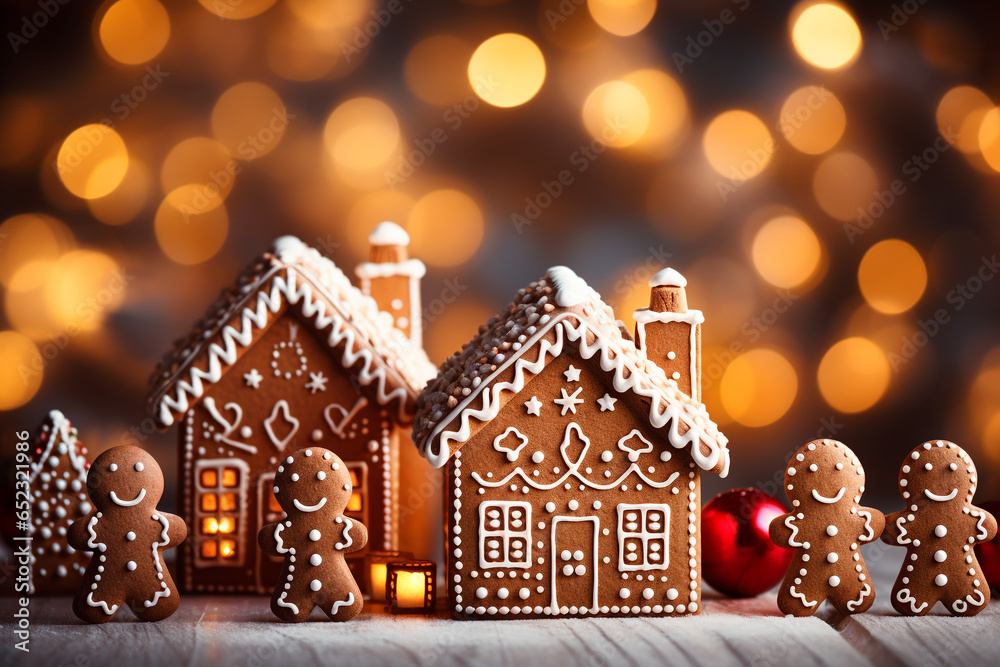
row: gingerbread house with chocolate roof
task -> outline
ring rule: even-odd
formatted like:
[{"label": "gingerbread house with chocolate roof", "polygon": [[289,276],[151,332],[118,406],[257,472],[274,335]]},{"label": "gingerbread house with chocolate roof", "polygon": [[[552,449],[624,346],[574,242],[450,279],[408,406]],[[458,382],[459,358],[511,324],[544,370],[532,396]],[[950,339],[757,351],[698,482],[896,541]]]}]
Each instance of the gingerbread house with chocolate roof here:
[{"label": "gingerbread house with chocolate roof", "polygon": [[[364,292],[353,285],[333,262],[295,237],[280,237],[208,310],[189,335],[177,342],[151,377],[150,412],[163,430],[179,422],[180,513],[190,527],[190,536],[179,551],[180,585],[187,591],[271,593],[282,562],[261,553],[256,544],[258,529],[283,517],[272,486],[279,460],[312,443],[335,451],[349,468],[353,489],[346,514],[368,526],[371,549],[390,550],[398,548],[399,445],[414,414],[416,397],[434,370],[419,344],[419,284],[424,265],[406,257],[408,236],[394,223],[382,223],[372,235],[371,260],[364,271]],[[351,554],[350,563],[359,581],[364,583],[363,551]]]},{"label": "gingerbread house with chocolate roof", "polygon": [[539,281],[521,290],[506,309],[483,326],[476,337],[445,362],[421,394],[413,429],[414,442],[432,464],[447,470],[446,537],[448,600],[455,619],[555,617],[594,615],[673,615],[698,613],[701,607],[700,476],[704,470],[726,476],[729,464],[727,441],[695,396],[700,396],[700,312],[688,310],[682,277],[668,270],[653,277],[650,308],[637,311],[638,335],[636,341],[593,289],[567,267],[554,267]]}]

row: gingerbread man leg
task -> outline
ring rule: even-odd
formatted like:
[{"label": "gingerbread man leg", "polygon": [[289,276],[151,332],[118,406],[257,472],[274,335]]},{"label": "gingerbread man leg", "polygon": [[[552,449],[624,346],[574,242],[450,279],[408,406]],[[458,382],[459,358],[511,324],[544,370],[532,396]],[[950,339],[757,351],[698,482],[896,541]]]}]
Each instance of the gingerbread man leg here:
[{"label": "gingerbread man leg", "polygon": [[990,599],[989,589],[981,572],[976,572],[978,574],[969,576],[969,581],[960,581],[948,582],[941,596],[941,601],[953,615],[962,616],[974,616],[984,609]]},{"label": "gingerbread man leg", "polygon": [[930,595],[913,585],[915,572],[904,570],[899,575],[893,587],[891,599],[892,605],[896,611],[903,615],[912,616],[922,616],[928,614],[939,598]]},{"label": "gingerbread man leg", "polygon": [[327,596],[320,606],[333,621],[347,621],[360,614],[363,609],[364,603],[361,592],[352,579],[335,579],[332,581],[349,581],[353,585],[339,588]]},{"label": "gingerbread man leg", "polygon": [[829,597],[830,603],[839,611],[844,614],[864,613],[872,606],[875,600],[874,589],[865,572],[865,580],[855,579],[851,581],[846,581],[839,586],[836,593]]},{"label": "gingerbread man leg", "polygon": [[777,597],[777,603],[780,610],[783,614],[803,617],[813,615],[826,598],[813,591],[803,591],[803,582],[793,564],[781,587]]},{"label": "gingerbread man leg", "polygon": [[176,611],[180,603],[179,595],[171,586],[165,589],[146,590],[135,596],[129,605],[130,609],[140,621],[157,621],[168,617]]}]

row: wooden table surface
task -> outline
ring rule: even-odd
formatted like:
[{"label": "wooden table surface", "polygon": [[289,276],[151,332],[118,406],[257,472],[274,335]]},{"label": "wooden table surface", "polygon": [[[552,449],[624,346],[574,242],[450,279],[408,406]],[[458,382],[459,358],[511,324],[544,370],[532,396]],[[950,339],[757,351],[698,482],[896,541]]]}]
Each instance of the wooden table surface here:
[{"label": "wooden table surface", "polygon": [[214,665],[220,667],[291,667],[299,665],[473,665],[477,667],[543,665],[711,665],[749,667],[824,665],[837,666],[869,665],[922,667],[1000,665],[1000,601],[995,600],[974,619],[944,616],[940,605],[930,616],[912,619],[895,615],[887,600],[903,551],[875,545],[866,547],[878,598],[871,612],[846,619],[825,604],[814,618],[782,618],[773,592],[748,600],[725,599],[706,590],[703,614],[694,617],[658,619],[574,619],[456,622],[445,617],[389,616],[373,605],[350,623],[334,624],[317,610],[310,621],[295,625],[276,621],[264,597],[185,596],[177,613],[160,623],[140,624],[126,610],[103,626],[85,626],[72,614],[69,598],[35,598],[31,603],[32,627],[30,656],[13,649],[13,599],[0,600],[0,626],[4,634],[3,664],[80,667],[150,665]]}]

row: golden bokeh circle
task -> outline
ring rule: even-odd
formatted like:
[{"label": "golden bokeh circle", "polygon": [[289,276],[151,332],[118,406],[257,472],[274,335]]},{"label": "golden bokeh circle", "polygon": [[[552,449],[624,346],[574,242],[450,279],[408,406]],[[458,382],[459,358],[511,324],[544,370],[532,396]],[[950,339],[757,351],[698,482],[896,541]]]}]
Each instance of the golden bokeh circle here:
[{"label": "golden bokeh circle", "polygon": [[482,212],[474,200],[466,193],[453,189],[439,189],[426,194],[415,202],[410,212],[406,226],[411,238],[411,251],[413,255],[434,266],[449,267],[464,263],[478,250],[484,236],[485,224]]},{"label": "golden bokeh circle", "polygon": [[825,156],[817,167],[813,177],[813,193],[821,209],[835,219],[846,222],[858,220],[876,198],[879,188],[876,172],[865,159],[853,153],[838,152]]},{"label": "golden bokeh circle", "polygon": [[857,413],[872,407],[885,393],[889,386],[891,371],[887,357],[881,348],[872,341],[863,337],[850,337],[836,343],[825,353],[820,363],[817,374],[819,389],[826,402],[838,411],[846,413]]},{"label": "golden bokeh circle", "polygon": [[624,81],[618,80],[603,83],[596,87],[588,96],[584,103],[582,113],[584,125],[590,135],[605,142],[608,146],[621,147],[632,145],[641,139],[649,126],[651,114],[649,105],[644,95],[633,85]]},{"label": "golden bokeh circle", "polygon": [[780,113],[780,124],[781,130],[787,141],[796,149],[806,154],[820,154],[834,147],[842,136],[846,127],[846,113],[841,103],[833,93],[820,86],[811,85],[797,89],[785,100]]},{"label": "golden bokeh circle", "polygon": [[466,68],[473,52],[472,46],[460,38],[452,35],[441,34],[428,37],[417,43],[410,51],[405,60],[403,72],[406,85],[418,98],[430,104],[445,106],[458,102],[473,94]]},{"label": "golden bokeh circle", "polygon": [[235,185],[237,166],[226,146],[214,139],[207,137],[191,137],[180,142],[172,148],[164,160],[161,170],[160,180],[163,191],[171,197],[175,207],[189,212],[205,212],[221,205]]},{"label": "golden bokeh circle", "polygon": [[31,339],[20,333],[12,331],[0,331],[0,410],[11,410],[27,403],[37,392],[41,385],[44,373],[44,363],[39,349]]},{"label": "golden bokeh circle", "polygon": [[254,17],[262,13],[275,4],[276,0],[197,0],[207,11],[224,19],[240,20]]},{"label": "golden bokeh circle", "polygon": [[163,49],[169,40],[171,29],[169,16],[164,6],[157,0],[118,0],[108,8],[100,22],[98,32],[101,44],[107,54],[116,61],[129,65],[145,63],[157,56]]},{"label": "golden bokeh circle", "polygon": [[774,423],[788,412],[796,396],[798,387],[798,376],[792,364],[778,351],[766,348],[759,348],[747,352],[737,357],[726,369],[720,384],[720,399],[724,409],[733,420],[747,427],[761,427]]},{"label": "golden bokeh circle", "polygon": [[657,0],[587,0],[587,6],[592,17],[599,26],[610,33],[619,36],[629,36],[638,33],[648,25],[655,13],[657,6]]},{"label": "golden bokeh circle", "polygon": [[229,224],[226,208],[221,204],[205,211],[191,212],[175,206],[169,194],[161,204],[156,213],[154,227],[159,246],[167,257],[178,264],[191,265],[203,262],[214,256],[222,247],[227,237]]},{"label": "golden bokeh circle", "polygon": [[714,170],[721,175],[734,180],[750,179],[760,174],[769,163],[774,151],[774,143],[771,134],[764,123],[756,115],[744,110],[731,110],[719,114],[710,122],[705,131],[702,144],[705,156]]},{"label": "golden bokeh circle", "polygon": [[109,256],[99,251],[82,249],[69,252],[59,258],[47,275],[44,288],[45,306],[51,316],[62,330],[84,332],[97,330],[107,316],[116,310],[123,303],[128,286],[126,274],[122,273],[117,262]]},{"label": "golden bokeh circle", "polygon": [[476,95],[491,105],[499,107],[514,107],[525,103],[534,97],[540,89],[546,77],[546,64],[541,51],[533,41],[523,35],[515,33],[503,33],[487,39],[476,48],[469,60],[467,71],[469,80]]},{"label": "golden bokeh circle", "polygon": [[[13,279],[16,273],[26,264],[39,261],[53,261],[65,252],[75,247],[75,240],[72,233],[66,225],[49,215],[38,213],[27,213],[13,216],[4,221],[0,227],[0,284],[12,289]],[[31,281],[25,282],[26,277],[22,276],[20,281],[22,289],[36,287],[39,283]]]},{"label": "golden bokeh circle", "polygon": [[917,303],[923,294],[927,285],[928,275],[925,263],[918,251],[907,242],[897,239],[888,239],[877,243],[868,249],[861,261],[858,271],[858,281],[861,292],[866,302],[874,309],[885,314],[898,314],[910,309]]},{"label": "golden bokeh circle", "polygon": [[56,166],[59,177],[65,188],[78,197],[85,199],[102,197],[110,193],[122,182],[128,169],[129,157],[124,140],[114,129],[102,124],[89,124],[76,129],[64,140],[59,149],[56,160]]},{"label": "golden bokeh circle", "polygon": [[289,119],[284,103],[272,88],[260,82],[248,81],[231,86],[218,98],[211,115],[211,124],[213,136],[227,148],[232,155],[241,160],[250,161],[271,152],[281,140],[289,123]]},{"label": "golden bokeh circle", "polygon": [[673,153],[688,134],[690,127],[690,114],[686,96],[682,88],[674,78],[661,71],[653,69],[645,69],[632,72],[621,78],[624,82],[633,86],[641,93],[649,109],[649,120],[646,128],[633,147],[657,157],[666,157]]},{"label": "golden bokeh circle", "polygon": [[324,140],[326,148],[336,167],[351,172],[364,172],[379,169],[396,155],[400,142],[400,127],[396,115],[390,107],[380,100],[368,97],[359,97],[346,101],[335,108],[329,117],[324,129]]},{"label": "golden bokeh circle", "polygon": [[791,17],[792,26],[791,31],[793,45],[801,57],[810,64],[825,69],[836,69],[851,63],[858,55],[862,46],[862,38],[860,30],[853,16],[840,4],[831,2],[801,3],[794,8]]},{"label": "golden bokeh circle", "polygon": [[783,215],[767,221],[758,231],[753,240],[751,252],[754,265],[760,275],[767,281],[776,287],[789,289],[797,287],[809,281],[821,266],[823,255],[823,248],[819,238],[807,223],[800,218],[790,215]]},{"label": "golden bokeh circle", "polygon": [[984,115],[994,107],[989,97],[982,91],[972,86],[960,85],[948,90],[940,101],[936,109],[935,116],[937,127],[942,136],[963,153],[974,153],[980,149],[979,131]]},{"label": "golden bokeh circle", "polygon": [[122,182],[114,191],[103,197],[87,200],[87,205],[93,216],[105,224],[115,226],[126,224],[135,218],[146,204],[151,190],[152,178],[147,167],[141,162],[133,158],[129,162],[128,169]]}]

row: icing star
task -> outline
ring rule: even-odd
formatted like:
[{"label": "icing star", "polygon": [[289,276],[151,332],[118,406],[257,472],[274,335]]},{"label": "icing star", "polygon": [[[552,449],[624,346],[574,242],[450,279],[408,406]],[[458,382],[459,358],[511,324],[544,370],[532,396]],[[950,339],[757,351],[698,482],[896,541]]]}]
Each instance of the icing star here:
[{"label": "icing star", "polygon": [[553,402],[561,406],[561,416],[566,414],[567,410],[576,415],[576,405],[584,402],[584,400],[576,397],[582,392],[582,387],[579,387],[572,395],[568,395],[564,388],[560,388],[561,397],[553,400]]},{"label": "icing star", "polygon": [[580,369],[575,368],[573,365],[570,365],[564,373],[565,378],[569,382],[575,382],[579,381],[580,377]]},{"label": "icing star", "polygon": [[605,395],[597,400],[601,408],[601,412],[608,411],[614,411],[614,405],[617,401],[617,399],[610,396],[609,394],[605,393]]},{"label": "icing star", "polygon": [[540,416],[540,409],[542,405],[542,402],[538,400],[536,396],[532,396],[530,400],[524,403],[527,410],[528,415]]},{"label": "icing star", "polygon": [[244,378],[246,385],[254,389],[258,389],[261,381],[262,381],[263,377],[256,369],[252,369],[249,373],[244,373]]},{"label": "icing star", "polygon": [[326,384],[328,380],[322,372],[316,373],[309,372],[310,380],[305,386],[312,394],[326,390]]}]

